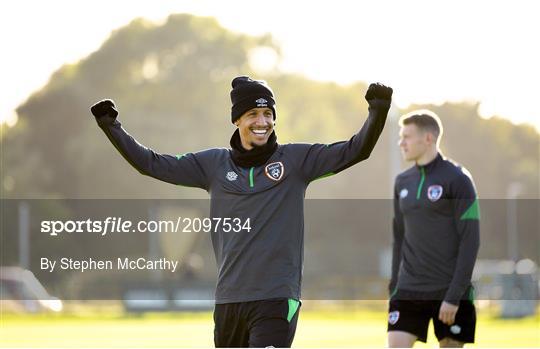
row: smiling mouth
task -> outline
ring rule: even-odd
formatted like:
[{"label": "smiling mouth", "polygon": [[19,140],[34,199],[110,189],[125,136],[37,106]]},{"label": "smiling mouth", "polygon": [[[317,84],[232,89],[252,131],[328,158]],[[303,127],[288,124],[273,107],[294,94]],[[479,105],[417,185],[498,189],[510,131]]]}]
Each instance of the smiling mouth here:
[{"label": "smiling mouth", "polygon": [[251,132],[256,135],[259,136],[263,136],[267,134],[269,130],[270,129],[251,129]]}]

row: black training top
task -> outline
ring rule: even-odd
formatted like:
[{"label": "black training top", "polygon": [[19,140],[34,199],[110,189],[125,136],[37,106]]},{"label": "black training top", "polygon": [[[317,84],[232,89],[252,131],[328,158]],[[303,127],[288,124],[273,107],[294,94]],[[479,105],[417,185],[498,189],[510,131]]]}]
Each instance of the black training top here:
[{"label": "black training top", "polygon": [[221,148],[175,156],[159,154],[141,145],[123,129],[119,121],[102,118],[98,119],[99,125],[122,156],[141,173],[169,183],[200,188],[210,192],[210,215],[218,224],[211,234],[218,270],[216,293],[216,303],[231,303],[276,298],[290,298],[299,299],[303,265],[304,213],[304,196],[308,184],[318,178],[337,173],[369,157],[384,126],[390,104],[389,100],[373,99],[369,102],[369,115],[361,130],[349,140],[330,144],[280,144],[264,165],[253,167],[240,167],[232,159],[230,149]]},{"label": "black training top", "polygon": [[479,246],[479,212],[477,196],[471,175],[466,169],[438,154],[433,161],[423,166],[414,166],[397,176],[394,190],[393,251],[392,274],[390,285],[391,292],[412,291],[438,297],[456,305],[464,297],[471,284],[471,277]]}]

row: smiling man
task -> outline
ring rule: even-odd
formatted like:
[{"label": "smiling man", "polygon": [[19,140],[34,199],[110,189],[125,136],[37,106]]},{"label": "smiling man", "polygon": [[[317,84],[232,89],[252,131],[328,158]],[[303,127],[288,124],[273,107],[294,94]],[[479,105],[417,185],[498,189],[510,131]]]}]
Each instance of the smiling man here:
[{"label": "smiling man", "polygon": [[400,118],[400,137],[399,146],[405,160],[415,162],[413,166],[396,177],[394,190],[393,255],[388,324],[388,343],[390,347],[412,347],[416,340],[426,342],[429,323],[433,319],[435,333],[441,347],[461,347],[465,343],[474,342],[476,315],[472,297],[471,278],[479,246],[479,214],[477,196],[471,175],[465,168],[442,156],[439,146],[443,131],[442,124],[438,116],[429,110],[416,110]]},{"label": "smiling man", "polygon": [[276,115],[274,93],[265,82],[242,76],[232,80],[231,102],[231,120],[237,127],[230,141],[231,149],[219,148],[176,156],[159,154],[141,145],[123,129],[117,118],[118,112],[112,100],[101,101],[92,106],[91,110],[101,128],[123,157],[141,173],[169,183],[205,189],[210,195],[210,217],[224,223],[213,228],[211,237],[218,269],[214,316],[215,327],[214,338],[216,347],[288,347],[292,344],[299,312],[303,263],[304,223],[304,198],[307,186],[317,178],[335,174],[369,157],[383,129],[391,101],[392,89],[380,84],[371,84],[365,96],[369,106],[369,115],[362,128],[350,140],[327,144],[278,144],[274,129]]}]

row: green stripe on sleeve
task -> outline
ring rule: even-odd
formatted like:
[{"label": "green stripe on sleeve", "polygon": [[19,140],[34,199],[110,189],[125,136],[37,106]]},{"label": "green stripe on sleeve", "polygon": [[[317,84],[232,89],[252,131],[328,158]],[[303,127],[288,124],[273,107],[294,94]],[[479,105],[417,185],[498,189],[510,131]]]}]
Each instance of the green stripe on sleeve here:
[{"label": "green stripe on sleeve", "polygon": [[335,174],[336,173],[330,172],[328,173],[323,175],[312,180],[313,181],[328,177],[329,177]]},{"label": "green stripe on sleeve", "polygon": [[460,220],[478,220],[480,219],[480,215],[478,199],[475,199],[475,200],[471,205],[463,214],[460,218]]},{"label": "green stripe on sleeve", "polygon": [[[176,157],[178,161],[179,160],[184,157],[185,157],[186,154],[178,154],[174,156]],[[181,184],[177,184],[178,186],[190,188],[194,188],[194,186],[190,186]]]}]

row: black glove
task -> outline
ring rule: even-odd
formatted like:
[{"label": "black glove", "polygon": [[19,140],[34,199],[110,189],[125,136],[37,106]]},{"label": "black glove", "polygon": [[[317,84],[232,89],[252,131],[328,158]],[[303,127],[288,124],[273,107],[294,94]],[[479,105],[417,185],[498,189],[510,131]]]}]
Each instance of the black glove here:
[{"label": "black glove", "polygon": [[369,101],[373,99],[379,99],[391,101],[392,93],[393,93],[393,89],[382,84],[378,83],[371,83],[366,93],[365,98],[368,102]]},{"label": "black glove", "polygon": [[93,105],[90,109],[93,115],[98,119],[103,118],[101,117],[107,116],[114,119],[118,116],[118,112],[115,105],[113,101],[109,99],[105,99],[100,101]]}]

